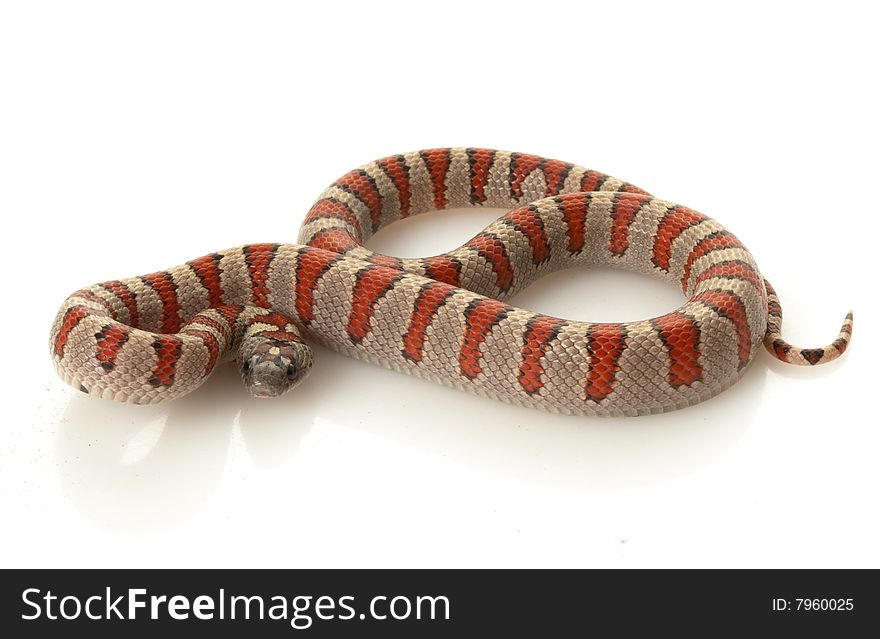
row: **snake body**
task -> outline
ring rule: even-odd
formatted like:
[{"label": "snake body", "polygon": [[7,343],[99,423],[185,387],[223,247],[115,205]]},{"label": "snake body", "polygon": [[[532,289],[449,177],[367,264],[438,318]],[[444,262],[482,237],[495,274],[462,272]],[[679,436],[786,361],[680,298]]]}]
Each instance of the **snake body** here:
[{"label": "snake body", "polygon": [[[76,291],[63,303],[52,326],[50,346],[57,371],[64,380],[87,394],[134,403],[153,403],[182,396],[199,386],[224,358],[235,357],[249,390],[257,396],[279,395],[300,382],[312,364],[310,342],[393,369],[516,404],[579,415],[641,415],[686,407],[713,396],[738,380],[763,343],[775,357],[792,364],[813,365],[833,360],[845,351],[851,334],[852,315],[848,314],[837,340],[822,349],[792,347],[781,336],[781,306],[747,248],[718,222],[687,207],[661,200],[622,180],[572,164],[528,154],[469,148],[442,148],[390,156],[345,174],[322,193],[306,216],[297,244],[253,244],[213,253],[165,271],[93,285]],[[578,265],[616,267],[659,276],[677,284],[689,299],[682,307],[657,318],[625,323],[591,323],[558,318],[511,306],[505,301],[546,273]],[[475,206],[498,207],[510,210],[458,249],[429,258],[405,259],[375,253],[362,245],[370,236],[396,220],[434,210]]]}]

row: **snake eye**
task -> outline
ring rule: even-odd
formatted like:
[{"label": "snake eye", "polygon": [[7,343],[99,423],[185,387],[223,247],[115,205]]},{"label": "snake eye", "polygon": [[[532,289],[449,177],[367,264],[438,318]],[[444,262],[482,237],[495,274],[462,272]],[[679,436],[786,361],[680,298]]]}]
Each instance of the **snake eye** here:
[{"label": "snake eye", "polygon": [[286,372],[287,379],[290,381],[295,381],[298,376],[298,372],[295,366],[291,364],[292,365],[288,365]]},{"label": "snake eye", "polygon": [[250,360],[246,360],[243,364],[242,366],[242,370],[246,373],[250,371],[251,367],[251,365]]}]

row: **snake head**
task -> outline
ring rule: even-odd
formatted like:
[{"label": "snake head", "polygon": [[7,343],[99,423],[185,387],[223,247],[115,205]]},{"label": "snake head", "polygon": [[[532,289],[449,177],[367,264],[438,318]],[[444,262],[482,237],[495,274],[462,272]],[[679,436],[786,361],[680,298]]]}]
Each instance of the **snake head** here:
[{"label": "snake head", "polygon": [[311,347],[304,343],[261,338],[247,350],[247,356],[241,358],[240,374],[249,393],[255,397],[261,398],[278,397],[289,391],[305,378],[311,367],[313,359]]}]

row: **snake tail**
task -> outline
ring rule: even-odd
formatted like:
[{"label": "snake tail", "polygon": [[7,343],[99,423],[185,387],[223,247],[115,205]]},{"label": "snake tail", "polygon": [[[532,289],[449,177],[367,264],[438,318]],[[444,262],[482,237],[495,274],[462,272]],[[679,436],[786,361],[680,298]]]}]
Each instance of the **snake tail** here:
[{"label": "snake tail", "polygon": [[837,337],[832,343],[820,348],[804,348],[795,346],[783,339],[781,334],[782,318],[782,309],[778,295],[770,283],[765,279],[764,283],[767,292],[768,314],[767,330],[764,340],[765,347],[772,355],[781,361],[792,365],[813,366],[828,363],[837,359],[846,351],[851,340],[853,323],[853,311],[848,311]]}]

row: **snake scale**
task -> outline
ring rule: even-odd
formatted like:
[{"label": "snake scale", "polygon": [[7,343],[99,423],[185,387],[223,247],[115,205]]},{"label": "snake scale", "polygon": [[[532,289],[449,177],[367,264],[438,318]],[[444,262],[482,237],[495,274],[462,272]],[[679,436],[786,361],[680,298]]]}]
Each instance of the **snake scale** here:
[{"label": "snake scale", "polygon": [[[152,403],[180,397],[199,387],[223,359],[235,358],[248,391],[259,397],[281,395],[301,381],[312,365],[311,342],[389,368],[512,403],[570,414],[608,416],[649,414],[685,407],[714,396],[739,379],[763,343],[774,356],[790,364],[814,365],[831,361],[844,352],[851,336],[852,314],[848,315],[836,340],[825,348],[803,349],[782,340],[780,301],[743,244],[716,221],[689,208],[661,200],[624,181],[565,162],[525,154],[474,148],[439,148],[386,157],[345,174],[322,193],[304,220],[297,244],[251,244],[213,253],[161,272],[97,284],[76,291],[62,304],[51,330],[50,348],[57,372],[67,382],[89,395],[133,403]],[[593,323],[562,319],[511,306],[505,301],[545,274],[577,265],[616,267],[659,276],[677,284],[688,298],[683,306],[658,318],[623,323]],[[465,244],[445,254],[417,260],[377,254],[362,245],[370,236],[394,221],[430,211],[471,206],[499,207],[510,210]]]}]

